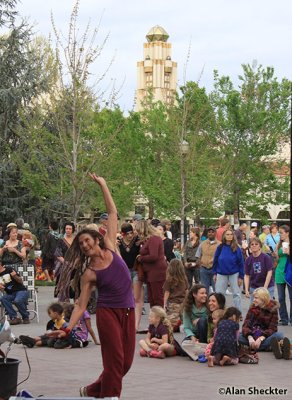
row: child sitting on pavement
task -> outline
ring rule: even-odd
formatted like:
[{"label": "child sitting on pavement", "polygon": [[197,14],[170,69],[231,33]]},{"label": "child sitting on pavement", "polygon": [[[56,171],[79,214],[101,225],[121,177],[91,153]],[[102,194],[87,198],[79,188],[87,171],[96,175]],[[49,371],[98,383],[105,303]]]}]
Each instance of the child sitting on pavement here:
[{"label": "child sitting on pavement", "polygon": [[289,338],[285,337],[282,340],[278,341],[274,336],[271,340],[271,348],[276,359],[280,359],[291,360],[292,358],[292,346],[290,342]]},{"label": "child sitting on pavement", "polygon": [[175,346],[175,342],[173,336],[173,331],[171,323],[167,317],[165,310],[159,306],[155,306],[150,309],[149,318],[150,323],[146,339],[138,341],[141,348],[140,352],[140,356],[142,357],[163,358],[177,355],[177,350]]},{"label": "child sitting on pavement", "polygon": [[64,348],[70,346],[69,340],[64,341],[64,340],[57,339],[52,337],[49,337],[48,333],[52,330],[61,330],[65,329],[68,325],[64,318],[64,310],[63,306],[59,303],[52,303],[47,310],[48,314],[51,319],[47,325],[47,332],[40,336],[33,338],[29,336],[23,335],[19,335],[20,342],[24,345],[30,348],[35,346],[39,347],[46,346],[56,348]]},{"label": "child sitting on pavement", "polygon": [[208,358],[208,366],[213,368],[214,364],[222,366],[227,365],[235,365],[239,363],[238,352],[239,321],[241,316],[241,312],[237,308],[233,307],[229,307],[225,312],[223,318],[219,323],[217,327],[214,343],[211,350],[211,354]]},{"label": "child sitting on pavement", "polygon": [[210,356],[212,347],[213,347],[214,342],[218,325],[219,323],[222,319],[224,315],[225,311],[226,310],[219,309],[214,311],[213,311],[212,315],[213,329],[213,336],[207,346],[205,350],[205,357],[207,358]]},{"label": "child sitting on pavement", "polygon": [[[78,322],[74,329],[75,329],[75,334],[77,339],[81,341],[82,345],[83,346],[74,346],[74,342],[71,347],[86,347],[88,344],[88,334],[90,334],[95,345],[100,345],[100,344],[96,337],[95,333],[92,328],[91,322],[91,318],[89,312],[86,310],[81,318]],[[64,306],[64,311],[65,321],[69,321],[74,308],[73,304],[66,303]],[[76,299],[75,304],[79,303]]]}]

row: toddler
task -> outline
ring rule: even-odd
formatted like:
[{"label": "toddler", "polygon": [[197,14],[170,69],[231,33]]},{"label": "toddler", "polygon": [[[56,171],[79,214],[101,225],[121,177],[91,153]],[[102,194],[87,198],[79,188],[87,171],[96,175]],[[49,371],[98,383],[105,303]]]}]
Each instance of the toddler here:
[{"label": "toddler", "polygon": [[[213,329],[213,336],[207,346],[205,350],[205,357],[207,358],[210,356],[212,347],[213,347],[214,342],[216,333],[217,327],[219,323],[222,319],[224,315],[225,311],[221,309],[220,309],[213,311],[212,315]],[[211,361],[211,358],[210,359]]]},{"label": "toddler", "polygon": [[223,366],[226,365],[234,365],[238,364],[238,348],[239,322],[241,316],[241,312],[237,308],[233,307],[229,307],[225,312],[223,318],[219,323],[217,327],[214,342],[211,351],[211,353],[208,358],[208,366],[213,368],[214,364]]},{"label": "toddler", "polygon": [[177,355],[177,350],[175,346],[175,342],[173,336],[173,332],[171,323],[167,317],[165,310],[159,306],[155,306],[150,309],[149,318],[149,323],[150,323],[146,339],[138,341],[141,348],[140,352],[140,356],[144,357],[163,358]]},{"label": "toddler", "polygon": [[[91,318],[89,313],[86,309],[82,316],[74,328],[75,336],[75,340],[71,343],[70,347],[86,347],[88,344],[88,334],[90,334],[92,338],[95,345],[99,345],[100,344],[97,339],[95,333],[92,328],[91,322]],[[66,303],[64,306],[64,310],[65,320],[69,322],[72,313],[74,308],[73,304]],[[78,304],[78,300],[76,300],[74,304]]]},{"label": "toddler", "polygon": [[21,335],[19,337],[21,343],[26,346],[30,348],[36,346],[40,347],[44,346],[53,347],[58,349],[70,346],[69,339],[65,341],[60,339],[54,338],[49,336],[49,332],[52,330],[64,330],[69,324],[65,321],[64,314],[64,309],[61,303],[54,303],[49,306],[47,310],[48,314],[51,319],[47,325],[47,332],[40,336],[33,338],[29,336]]}]

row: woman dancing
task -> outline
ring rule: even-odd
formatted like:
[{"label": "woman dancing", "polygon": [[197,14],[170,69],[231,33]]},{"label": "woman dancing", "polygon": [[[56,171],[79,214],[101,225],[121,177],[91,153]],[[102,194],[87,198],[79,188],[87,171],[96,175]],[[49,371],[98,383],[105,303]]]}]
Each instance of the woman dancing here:
[{"label": "woman dancing", "polygon": [[73,268],[77,269],[74,278],[73,288],[78,294],[78,287],[80,282],[80,292],[78,304],[76,304],[67,328],[59,332],[59,337],[63,337],[69,334],[82,316],[86,308],[92,290],[97,286],[98,292],[96,315],[96,322],[100,340],[103,364],[104,370],[96,381],[89,385],[80,388],[80,395],[101,398],[116,398],[120,397],[122,386],[122,378],[130,369],[133,359],[135,347],[135,323],[134,302],[131,279],[128,267],[119,255],[115,254],[117,227],[117,209],[104,179],[94,174],[90,174],[91,179],[99,185],[102,191],[108,215],[108,229],[104,237],[97,231],[85,228],[77,234],[66,256],[66,262],[59,281],[59,290],[64,296],[68,295],[70,277]]}]

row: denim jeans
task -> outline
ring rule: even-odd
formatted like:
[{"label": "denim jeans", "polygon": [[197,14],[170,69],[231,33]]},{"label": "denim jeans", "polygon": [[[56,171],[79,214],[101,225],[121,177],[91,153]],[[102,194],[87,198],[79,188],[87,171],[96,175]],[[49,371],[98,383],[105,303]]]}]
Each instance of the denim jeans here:
[{"label": "denim jeans", "polygon": [[200,271],[200,275],[201,283],[206,287],[208,295],[209,295],[210,289],[210,285],[212,288],[214,293],[215,289],[215,283],[213,279],[213,277],[212,268],[209,269],[202,266],[201,265]]},{"label": "denim jeans", "polygon": [[216,285],[215,283],[216,292],[219,292],[225,295],[228,286],[228,282],[230,283],[231,289],[233,296],[233,298],[234,306],[242,312],[241,303],[241,293],[240,289],[238,285],[238,279],[239,273],[234,273],[236,274],[229,275],[225,275],[217,274]]},{"label": "denim jeans", "polygon": [[200,343],[207,343],[208,324],[208,319],[203,317],[202,317],[198,320],[197,325],[197,332],[196,336],[199,340]]},{"label": "denim jeans", "polygon": [[[271,287],[268,288],[268,289],[271,299],[275,298],[274,297],[274,293],[275,287],[273,286]],[[250,296],[250,305],[253,301],[253,292],[257,289],[255,288],[251,288],[251,286],[249,290]]]},{"label": "denim jeans", "polygon": [[[286,284],[287,283],[283,283],[281,284],[277,284],[278,298],[280,305],[279,313],[280,315],[281,322],[285,324],[289,322],[292,324],[292,287]],[[288,317],[288,313],[286,303],[286,288],[287,286],[290,302],[290,318]]]},{"label": "denim jeans", "polygon": [[[270,348],[270,344],[273,337],[277,337],[275,338],[279,341],[283,339],[284,338],[284,334],[281,332],[275,332],[270,336],[265,339],[261,344],[259,348],[259,352],[260,351],[272,350]],[[238,340],[240,344],[244,345],[249,346],[249,342],[247,338],[242,335],[242,333],[240,333],[239,340]]]},{"label": "denim jeans", "polygon": [[27,303],[29,294],[27,290],[23,290],[21,291],[17,291],[11,294],[4,294],[0,299],[0,301],[5,309],[11,320],[17,317],[17,313],[13,307],[13,303],[15,305],[24,320],[29,318],[29,313],[27,310]]}]

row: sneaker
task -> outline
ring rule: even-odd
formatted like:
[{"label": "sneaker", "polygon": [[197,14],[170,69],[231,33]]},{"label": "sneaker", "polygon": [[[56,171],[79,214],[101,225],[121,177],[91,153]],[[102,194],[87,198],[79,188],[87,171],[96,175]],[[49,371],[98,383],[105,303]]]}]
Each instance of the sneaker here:
[{"label": "sneaker", "polygon": [[139,353],[141,357],[148,357],[148,352],[143,349],[142,350],[141,348]]},{"label": "sneaker", "polygon": [[280,320],[278,323],[278,325],[285,326],[289,325],[288,324],[288,323],[289,322],[285,321]]},{"label": "sneaker", "polygon": [[24,324],[30,324],[30,320],[28,319],[23,319],[22,322]]},{"label": "sneaker", "polygon": [[289,360],[290,358],[290,341],[286,336],[283,340],[282,351],[283,358],[286,360]]},{"label": "sneaker", "polygon": [[11,325],[17,325],[22,323],[22,320],[19,318],[14,318],[10,320],[9,323]]},{"label": "sneaker", "polygon": [[273,337],[271,340],[270,345],[274,355],[276,359],[281,359],[283,357],[280,345],[276,337]]},{"label": "sneaker", "polygon": [[228,288],[225,293],[227,295],[232,295],[232,293]]},{"label": "sneaker", "polygon": [[35,344],[35,339],[31,338],[30,336],[20,335],[19,338],[22,344],[28,347],[29,348],[33,348]]},{"label": "sneaker", "polygon": [[200,354],[202,355],[199,355],[197,361],[200,363],[206,363],[208,361],[204,354]]},{"label": "sneaker", "polygon": [[149,356],[152,358],[155,358],[164,359],[166,356],[164,352],[162,351],[152,350],[149,352]]}]

